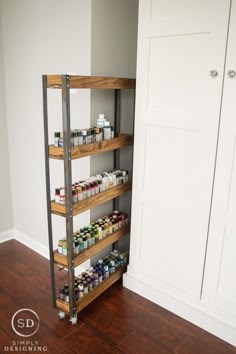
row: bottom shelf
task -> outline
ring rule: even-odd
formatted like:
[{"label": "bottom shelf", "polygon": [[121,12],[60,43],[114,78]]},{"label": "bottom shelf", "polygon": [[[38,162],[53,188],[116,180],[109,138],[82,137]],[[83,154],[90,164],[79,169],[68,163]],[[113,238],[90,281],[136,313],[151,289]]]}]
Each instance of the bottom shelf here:
[{"label": "bottom shelf", "polygon": [[[119,279],[126,270],[127,265],[126,265],[119,268],[111,275],[106,279],[102,281],[99,285],[81,298],[76,304],[76,314],[80,311],[95,299],[106,290],[114,283]],[[69,303],[65,303],[65,302],[57,298],[56,303],[56,307],[67,314],[69,314]]]}]

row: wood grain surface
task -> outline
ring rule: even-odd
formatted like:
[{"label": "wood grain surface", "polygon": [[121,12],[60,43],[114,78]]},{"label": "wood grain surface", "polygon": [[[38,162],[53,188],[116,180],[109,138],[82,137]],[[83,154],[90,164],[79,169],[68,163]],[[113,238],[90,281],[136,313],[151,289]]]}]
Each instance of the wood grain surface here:
[{"label": "wood grain surface", "polygon": [[[96,89],[134,89],[136,80],[127,78],[109,77],[89,76],[85,76],[69,75],[70,88],[77,89],[81,88]],[[47,75],[47,88],[61,88],[62,84],[62,80],[61,75]]]},{"label": "wood grain surface", "polygon": [[[112,139],[108,140],[104,140],[100,142],[82,145],[78,147],[72,147],[71,150],[71,159],[76,159],[88,156],[99,154],[105,152],[110,151],[124,147],[133,144],[133,136],[128,134],[123,134],[119,133],[118,136]],[[50,145],[49,148],[49,156],[50,158],[63,160],[64,158],[64,151],[63,147],[55,147],[54,145]]]}]

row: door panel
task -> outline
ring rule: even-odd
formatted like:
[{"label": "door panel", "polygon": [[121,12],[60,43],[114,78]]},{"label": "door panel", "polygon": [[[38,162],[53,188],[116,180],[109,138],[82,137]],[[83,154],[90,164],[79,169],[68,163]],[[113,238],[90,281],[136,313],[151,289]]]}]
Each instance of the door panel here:
[{"label": "door panel", "polygon": [[[143,226],[140,257],[150,267],[154,259],[156,267],[152,271],[156,278],[168,279],[176,287],[181,287],[183,291],[195,294],[198,290],[200,281],[198,265],[202,255],[202,250],[205,246],[205,239],[199,237],[202,231],[201,218],[199,221],[199,213],[196,213],[196,206],[205,205],[205,193],[198,193],[204,183],[204,174],[199,174],[199,170],[202,166],[202,162],[198,160],[200,152],[203,157],[204,150],[198,144],[202,134],[198,131],[154,126],[149,126],[147,132],[147,140],[145,170],[144,187],[145,193],[144,197],[143,218],[142,222]],[[157,247],[149,247],[154,244]]]},{"label": "door panel", "polygon": [[[218,84],[220,80],[209,80],[209,72],[211,68],[211,57],[208,52],[212,39],[208,33],[202,34],[161,37],[155,37],[150,40],[150,57],[147,110],[147,116],[150,122],[164,125],[189,129],[201,129],[205,127],[207,116],[206,107],[213,106],[213,101],[215,104],[215,96],[209,97],[208,92],[210,91],[219,94],[219,89]],[[214,113],[218,114],[219,107],[218,103]],[[204,86],[201,84],[205,82]]]},{"label": "door panel", "polygon": [[[132,269],[140,268],[154,278],[190,295],[200,298],[210,207],[221,99],[227,29],[230,1],[220,0],[215,1],[159,0],[148,1],[140,0],[138,54],[136,115],[135,134],[131,253],[130,262]],[[208,74],[213,68],[219,72],[215,79]]]},{"label": "door panel", "polygon": [[206,270],[204,280],[204,288],[203,297],[212,302],[218,307],[229,313],[236,315],[236,284],[235,280],[236,274],[236,102],[235,98],[236,90],[236,77],[232,78],[228,78],[228,71],[233,69],[236,73],[236,50],[235,46],[236,40],[236,1],[232,1],[229,35],[223,96],[223,100],[219,140],[216,169],[216,173],[212,211],[210,226],[209,242],[207,256]]}]

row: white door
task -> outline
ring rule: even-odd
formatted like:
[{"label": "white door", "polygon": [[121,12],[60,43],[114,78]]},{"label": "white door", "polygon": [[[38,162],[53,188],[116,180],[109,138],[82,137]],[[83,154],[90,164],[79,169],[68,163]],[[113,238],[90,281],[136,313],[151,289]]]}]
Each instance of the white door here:
[{"label": "white door", "polygon": [[227,53],[225,78],[224,83],[222,112],[221,119],[215,183],[213,198],[212,215],[210,225],[210,229],[204,285],[203,298],[209,300],[219,308],[234,316],[234,322],[236,325],[236,45],[236,0],[233,0],[231,11],[229,37]]},{"label": "white door", "polygon": [[[132,220],[131,255],[129,271],[158,287],[163,284],[197,298],[200,296],[205,254],[212,189],[221,98],[223,74],[230,0],[140,0],[139,18],[136,117],[135,126],[134,173]],[[213,69],[212,78],[209,74]],[[215,70],[218,74],[214,78]]]}]

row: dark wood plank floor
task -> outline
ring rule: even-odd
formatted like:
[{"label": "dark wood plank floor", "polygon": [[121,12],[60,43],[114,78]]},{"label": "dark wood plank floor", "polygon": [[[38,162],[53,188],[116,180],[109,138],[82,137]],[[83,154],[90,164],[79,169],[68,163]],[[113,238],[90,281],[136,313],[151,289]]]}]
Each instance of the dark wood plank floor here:
[{"label": "dark wood plank floor", "polygon": [[[57,311],[51,307],[50,296],[49,264],[47,260],[15,240],[0,243],[0,354],[4,353],[4,347],[12,345],[12,341],[25,339],[16,335],[11,328],[11,318],[16,311],[25,307],[32,309],[37,312],[40,318],[40,327],[37,334],[27,339],[39,341],[40,345],[47,346],[47,353],[54,354],[80,353],[89,354],[117,353],[166,354],[172,353],[185,354],[227,354],[236,353],[236,348],[228,344],[199,328],[130,291],[122,287],[121,282],[115,284],[79,314],[78,325],[72,326],[67,319],[61,321],[57,315]],[[57,270],[57,281],[58,285],[64,282],[63,273]]]}]

